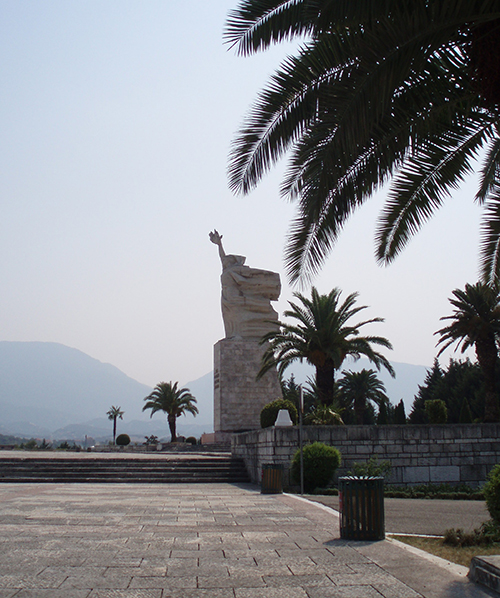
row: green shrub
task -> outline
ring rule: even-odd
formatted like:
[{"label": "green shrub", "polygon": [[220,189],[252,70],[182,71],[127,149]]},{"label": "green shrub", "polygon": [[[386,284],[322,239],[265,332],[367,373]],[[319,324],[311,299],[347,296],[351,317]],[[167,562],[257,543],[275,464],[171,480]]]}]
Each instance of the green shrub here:
[{"label": "green shrub", "polygon": [[304,418],[304,424],[309,425],[344,425],[341,415],[331,407],[322,404],[318,406],[310,413]]},{"label": "green shrub", "polygon": [[195,445],[197,444],[197,439],[195,437],[191,436],[187,438],[186,439],[186,443],[188,443],[194,446]]},{"label": "green shrub", "polygon": [[500,525],[493,520],[489,520],[482,524],[480,529],[482,533],[486,543],[500,543]]},{"label": "green shrub", "polygon": [[427,416],[428,420],[430,424],[443,424],[447,422],[448,414],[446,404],[443,400],[439,399],[425,401],[425,412]]},{"label": "green shrub", "polygon": [[487,507],[492,518],[495,522],[500,523],[500,464],[497,464],[490,472],[486,483],[484,487],[484,494]]},{"label": "green shrub", "polygon": [[34,450],[38,449],[38,445],[36,440],[35,439],[31,439],[26,442],[21,444],[21,448],[22,448],[30,450]]},{"label": "green shrub", "polygon": [[262,410],[260,415],[261,427],[265,428],[275,425],[279,410],[284,409],[288,410],[293,424],[296,424],[298,419],[298,414],[297,409],[291,401],[284,399],[278,399],[266,405]]},{"label": "green shrub", "polygon": [[490,520],[482,524],[479,529],[475,529],[471,532],[466,532],[460,528],[456,529],[447,529],[444,534],[442,543],[458,547],[481,546],[500,542],[500,526],[494,521]]},{"label": "green shrub", "polygon": [[461,547],[478,546],[488,543],[481,529],[475,529],[471,532],[465,532],[462,528],[456,529],[446,529],[443,538],[443,543],[448,545]]},{"label": "green shrub", "polygon": [[348,473],[349,475],[360,476],[376,476],[374,477],[389,475],[391,470],[391,463],[388,461],[383,461],[379,462],[377,456],[372,455],[367,461],[362,463],[356,462],[353,464],[352,469]]},{"label": "green shrub", "polygon": [[[341,454],[339,450],[334,447],[318,442],[311,443],[303,448],[304,489],[304,491],[311,493],[316,488],[326,488],[333,478],[335,471],[339,467],[341,460]],[[291,471],[292,478],[296,483],[300,484],[300,450],[298,450],[293,457]]]},{"label": "green shrub", "polygon": [[121,446],[125,446],[129,445],[131,441],[129,436],[126,434],[121,434],[116,437],[116,445]]}]

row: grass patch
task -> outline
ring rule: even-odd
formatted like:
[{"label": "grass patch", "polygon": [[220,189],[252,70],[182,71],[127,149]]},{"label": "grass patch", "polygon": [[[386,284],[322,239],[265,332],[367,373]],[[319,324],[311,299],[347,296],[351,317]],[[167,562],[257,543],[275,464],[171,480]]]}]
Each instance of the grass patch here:
[{"label": "grass patch", "polygon": [[480,546],[451,546],[443,543],[443,538],[425,538],[413,536],[403,536],[391,535],[391,537],[404,543],[418,548],[441,558],[466,567],[470,566],[471,559],[475,556],[483,556],[500,554],[500,543],[496,543]]}]

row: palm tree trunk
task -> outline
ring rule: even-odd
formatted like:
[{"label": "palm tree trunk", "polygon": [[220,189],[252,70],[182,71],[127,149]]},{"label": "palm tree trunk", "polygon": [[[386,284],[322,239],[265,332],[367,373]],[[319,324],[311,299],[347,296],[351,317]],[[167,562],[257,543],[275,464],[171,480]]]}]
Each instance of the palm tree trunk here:
[{"label": "palm tree trunk", "polygon": [[171,435],[171,442],[176,442],[177,439],[176,434],[176,416],[174,415],[170,415],[170,413],[167,417],[167,419]]},{"label": "palm tree trunk", "polygon": [[333,361],[328,358],[322,366],[316,365],[316,384],[320,401],[323,405],[330,406],[333,404],[334,399],[335,377],[335,369]]},{"label": "palm tree trunk", "polygon": [[498,398],[496,390],[496,363],[498,359],[498,354],[494,338],[482,341],[477,340],[475,345],[476,355],[480,366],[484,376],[485,384],[485,402],[484,423],[491,423],[499,421],[499,411]]},{"label": "palm tree trunk", "polygon": [[116,444],[116,432],[117,422],[117,418],[116,415],[113,419],[113,444]]}]

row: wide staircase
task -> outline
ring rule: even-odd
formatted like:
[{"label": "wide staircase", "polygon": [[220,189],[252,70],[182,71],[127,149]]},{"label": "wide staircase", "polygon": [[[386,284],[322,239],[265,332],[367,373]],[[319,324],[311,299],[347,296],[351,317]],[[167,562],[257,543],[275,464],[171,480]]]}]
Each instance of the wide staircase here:
[{"label": "wide staircase", "polygon": [[229,455],[199,455],[179,456],[171,455],[166,458],[162,456],[136,458],[124,456],[114,457],[110,454],[103,458],[96,455],[83,454],[74,457],[66,456],[64,458],[53,455],[46,457],[31,456],[27,458],[18,456],[1,456],[0,461],[0,483],[66,483],[70,482],[79,483],[241,483],[250,482],[243,460]]}]

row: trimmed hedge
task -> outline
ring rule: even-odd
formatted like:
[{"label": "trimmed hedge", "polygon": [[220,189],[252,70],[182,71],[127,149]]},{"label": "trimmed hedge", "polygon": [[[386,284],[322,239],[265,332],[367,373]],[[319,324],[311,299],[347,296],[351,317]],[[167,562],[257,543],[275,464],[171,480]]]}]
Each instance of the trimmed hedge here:
[{"label": "trimmed hedge", "polygon": [[126,446],[130,444],[131,440],[128,434],[121,434],[116,437],[116,445],[121,446]]},{"label": "trimmed hedge", "polygon": [[[316,442],[306,445],[303,450],[304,490],[309,493],[313,491],[317,488],[325,488],[332,480],[336,470],[339,466],[341,461],[341,454],[339,450],[334,447],[326,445],[320,442]],[[296,483],[300,484],[300,449],[295,454],[292,460],[291,472],[292,478]]]},{"label": "trimmed hedge", "polygon": [[[396,498],[413,499],[417,498],[434,499],[461,500],[486,500],[482,489],[473,488],[465,484],[454,485],[450,484],[423,484],[407,488],[398,486],[385,486],[383,495],[387,498]],[[314,493],[320,495],[338,495],[338,488],[316,488]]]}]

